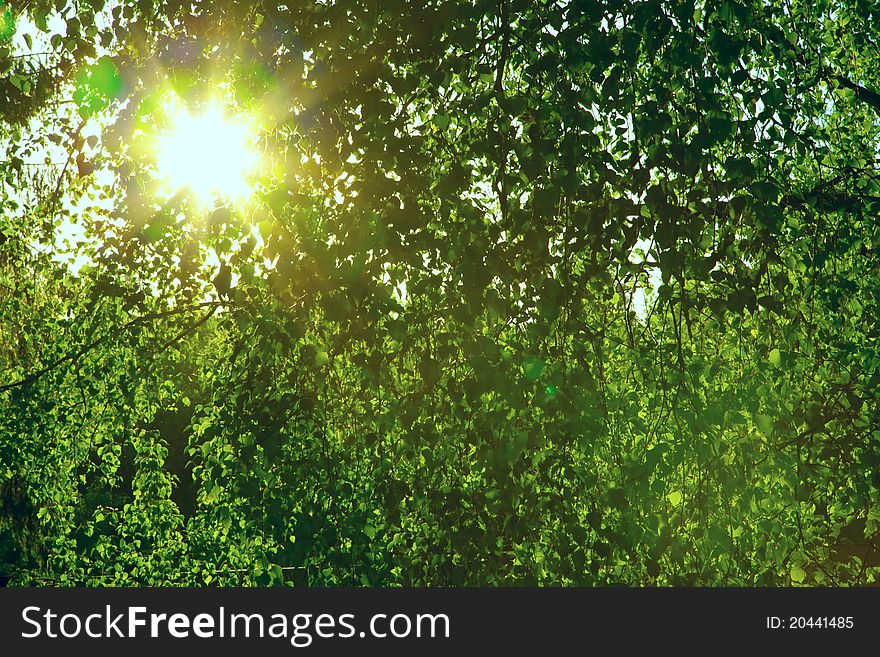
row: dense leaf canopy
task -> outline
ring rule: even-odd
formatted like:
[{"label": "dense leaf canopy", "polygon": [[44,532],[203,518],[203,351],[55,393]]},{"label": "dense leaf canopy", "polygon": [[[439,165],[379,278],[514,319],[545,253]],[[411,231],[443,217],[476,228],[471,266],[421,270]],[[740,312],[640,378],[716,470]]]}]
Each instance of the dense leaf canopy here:
[{"label": "dense leaf canopy", "polygon": [[[27,0],[0,7],[0,485],[0,569],[16,584],[173,585],[850,584],[874,582],[880,569],[880,345],[880,176],[880,7],[862,0],[476,0],[328,0],[321,2]],[[200,204],[184,192],[163,198],[146,141],[162,125],[161,98],[172,91],[195,108],[222,90],[237,111],[258,117],[260,164],[248,202]]]}]

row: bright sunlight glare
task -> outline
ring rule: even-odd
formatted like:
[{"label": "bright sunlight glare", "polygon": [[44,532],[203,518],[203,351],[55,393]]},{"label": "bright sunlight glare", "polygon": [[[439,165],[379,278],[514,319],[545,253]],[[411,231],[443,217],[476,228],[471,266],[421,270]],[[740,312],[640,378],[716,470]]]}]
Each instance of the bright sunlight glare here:
[{"label": "bright sunlight glare", "polygon": [[246,120],[227,116],[220,104],[213,103],[193,114],[179,102],[170,102],[167,106],[171,120],[171,130],[160,137],[157,146],[157,167],[159,175],[174,192],[185,189],[191,192],[198,202],[207,203],[217,196],[239,201],[245,199],[253,192],[247,181],[257,162],[253,131]]}]

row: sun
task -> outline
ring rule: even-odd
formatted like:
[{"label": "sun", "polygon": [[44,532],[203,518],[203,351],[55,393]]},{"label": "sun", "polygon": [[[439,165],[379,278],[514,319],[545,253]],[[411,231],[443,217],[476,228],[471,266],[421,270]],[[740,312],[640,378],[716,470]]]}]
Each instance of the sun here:
[{"label": "sun", "polygon": [[158,174],[171,193],[187,190],[199,204],[207,204],[218,198],[236,201],[246,200],[253,192],[249,179],[254,172],[258,159],[255,143],[255,131],[245,118],[229,116],[220,103],[213,102],[192,112],[177,99],[172,99],[166,105],[170,128],[158,137],[156,148],[156,165]]}]

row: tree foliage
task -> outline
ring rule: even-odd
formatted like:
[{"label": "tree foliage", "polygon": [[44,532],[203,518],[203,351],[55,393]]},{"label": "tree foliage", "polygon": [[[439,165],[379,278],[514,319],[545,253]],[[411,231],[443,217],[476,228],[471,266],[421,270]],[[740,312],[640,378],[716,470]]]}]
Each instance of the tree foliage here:
[{"label": "tree foliage", "polygon": [[[862,1],[403,0],[302,2],[36,0],[11,4],[0,23],[0,119],[4,149],[0,218],[0,559],[15,584],[172,585],[865,584],[877,578],[880,469],[878,306],[880,299],[878,8]],[[160,201],[141,137],[159,122],[157,94],[172,89],[193,105],[227,88],[239,109],[262,116],[260,173],[251,203],[201,208],[184,194]],[[11,45],[16,26],[28,20],[49,47],[43,55],[20,55]],[[83,237],[66,251],[58,240],[73,225]],[[34,154],[61,152],[61,162],[32,163]]]}]

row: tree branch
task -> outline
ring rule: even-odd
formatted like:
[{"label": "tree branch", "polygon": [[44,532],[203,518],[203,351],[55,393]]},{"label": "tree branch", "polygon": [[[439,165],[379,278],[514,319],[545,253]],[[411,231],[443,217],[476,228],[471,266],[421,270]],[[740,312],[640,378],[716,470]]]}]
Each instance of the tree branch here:
[{"label": "tree branch", "polygon": [[70,353],[39,370],[17,381],[0,386],[0,392],[28,385],[35,382],[44,375],[67,363],[75,363],[87,353],[102,343],[137,325],[150,321],[187,313],[206,307],[210,307],[211,311],[163,346],[161,350],[165,350],[190,333],[209,319],[216,311],[218,307],[227,303],[220,301],[203,303],[181,309],[146,314],[133,319],[109,334],[93,340],[74,352]]},{"label": "tree branch", "polygon": [[832,76],[841,86],[853,90],[857,99],[871,106],[880,113],[880,94],[859,84],[853,82],[841,74],[836,74]]}]

